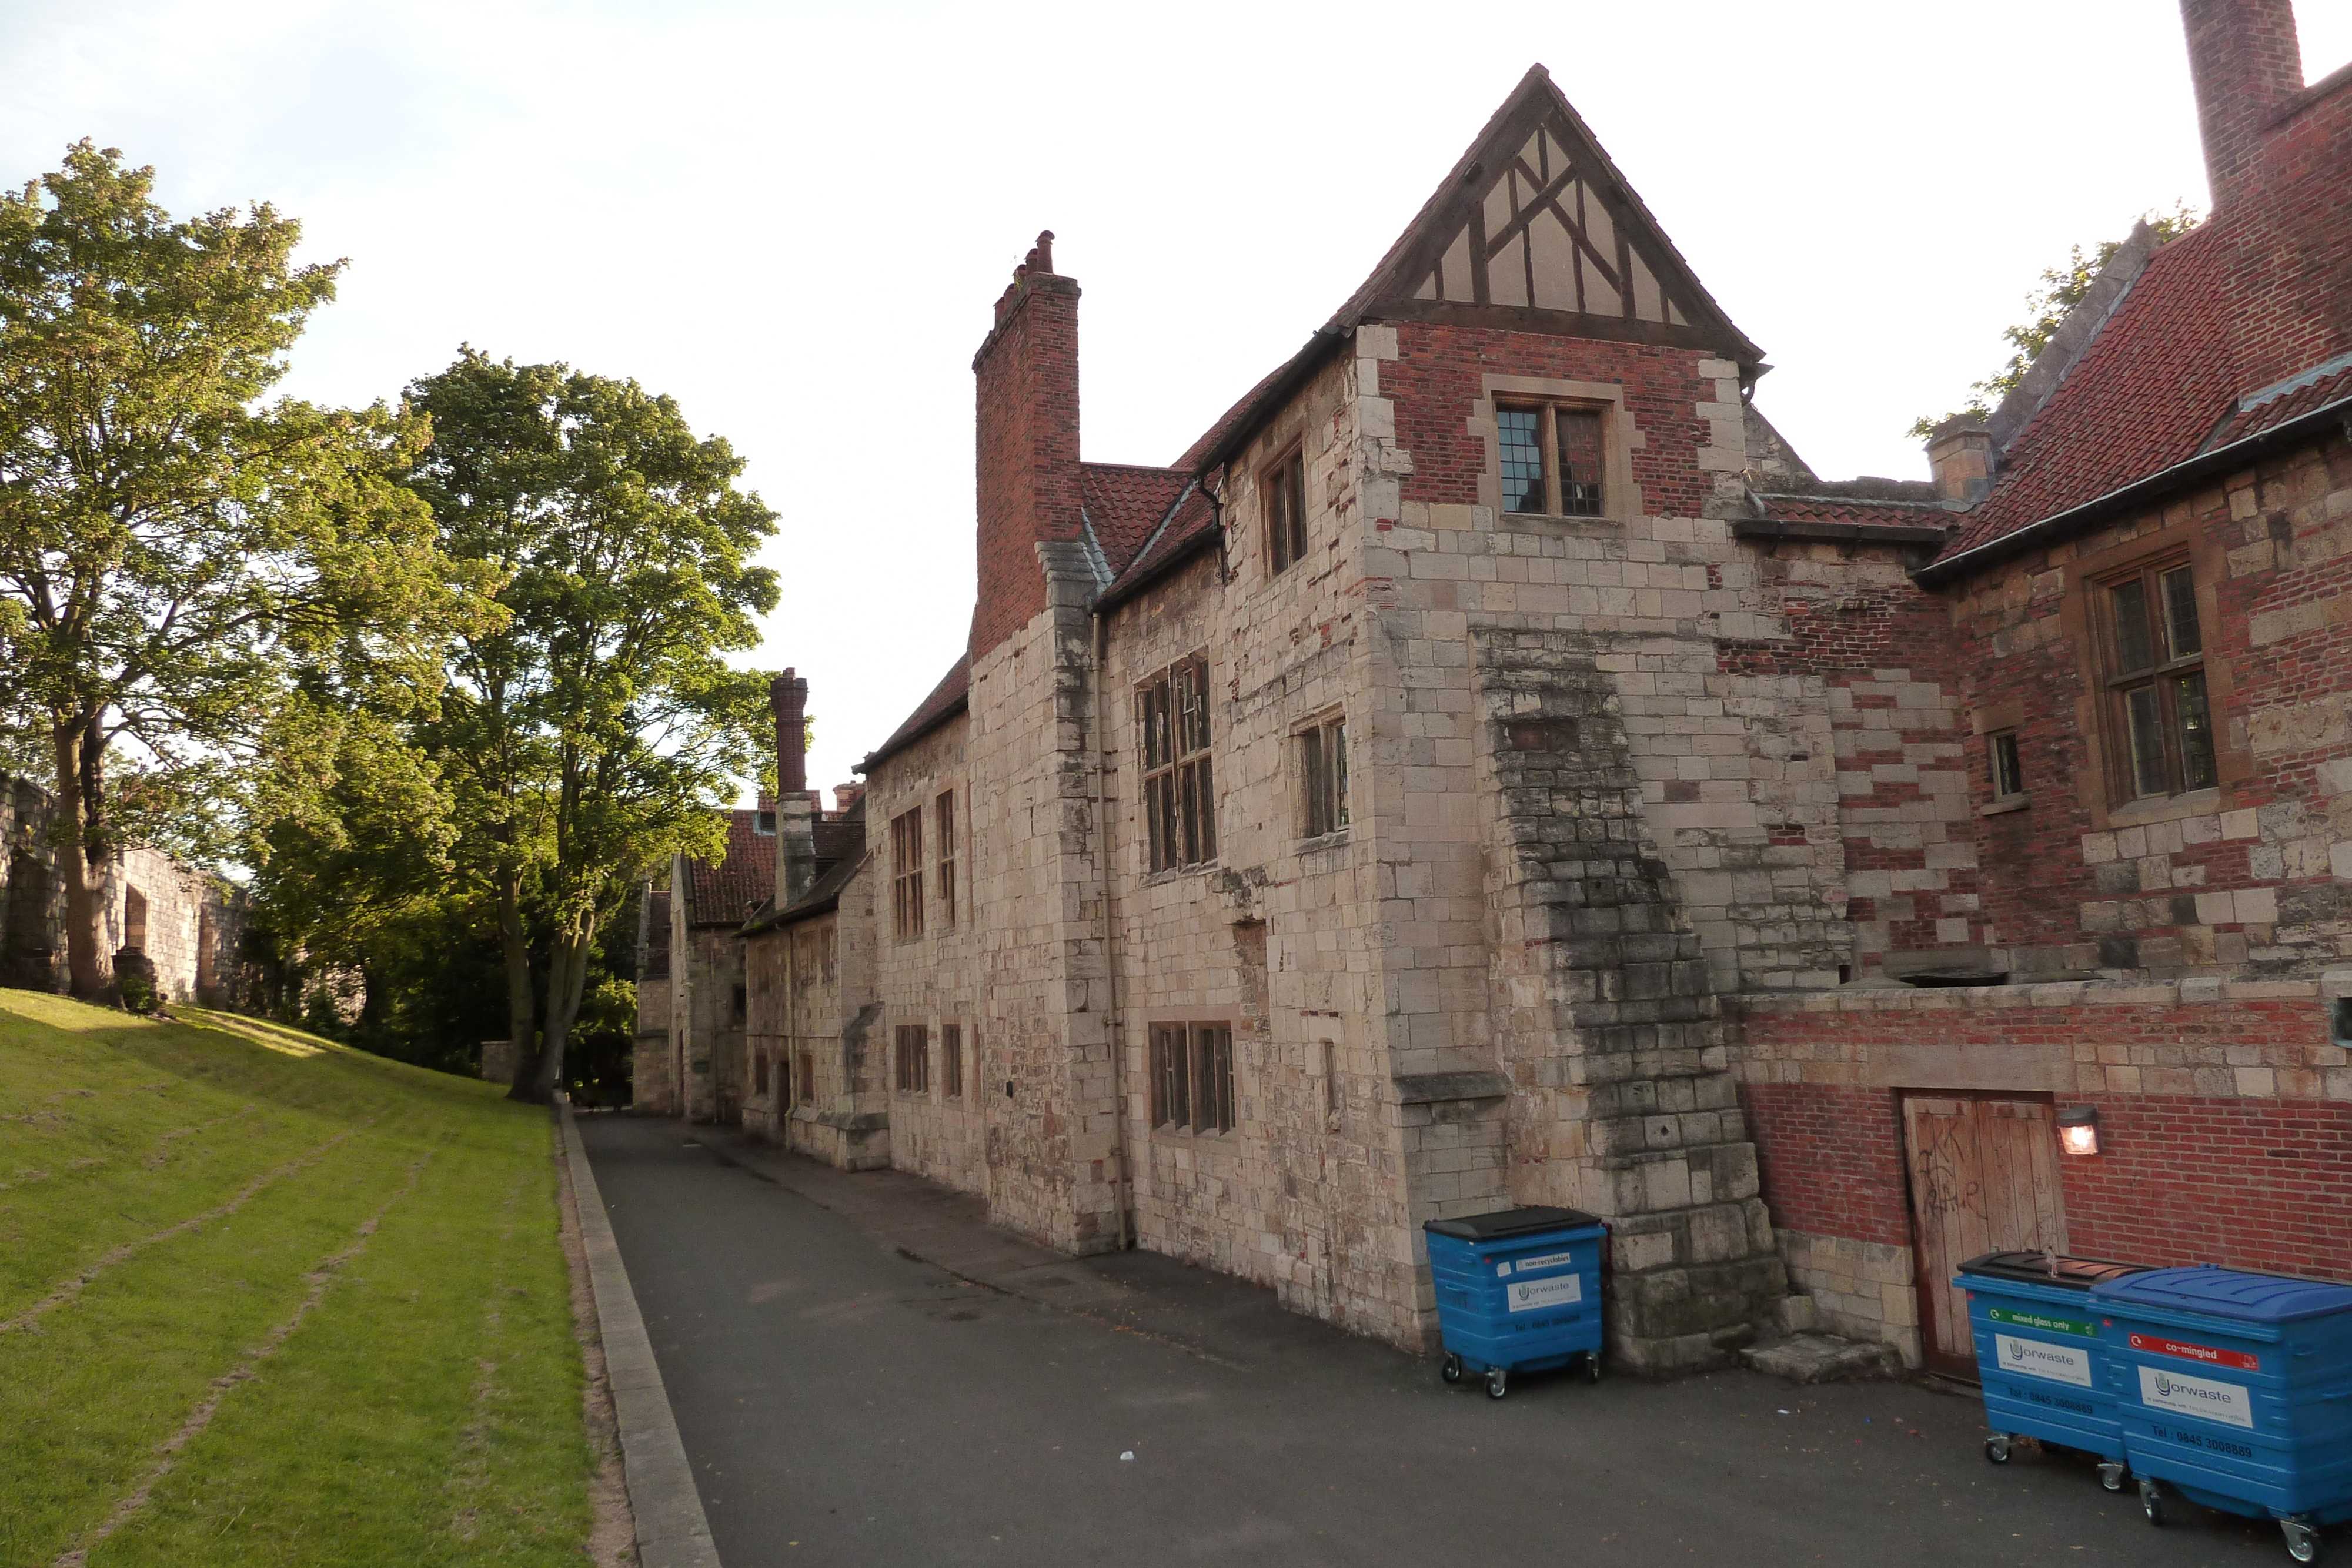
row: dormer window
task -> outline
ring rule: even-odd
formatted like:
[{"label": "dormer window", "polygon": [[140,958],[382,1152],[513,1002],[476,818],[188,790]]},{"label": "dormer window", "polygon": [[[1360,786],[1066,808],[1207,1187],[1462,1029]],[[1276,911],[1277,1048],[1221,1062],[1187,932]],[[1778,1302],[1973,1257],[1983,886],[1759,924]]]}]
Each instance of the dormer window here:
[{"label": "dormer window", "polygon": [[756,836],[773,837],[777,833],[776,814],[772,810],[761,810],[755,812],[754,831]]},{"label": "dormer window", "polygon": [[1600,517],[1604,515],[1601,413],[1598,409],[1572,404],[1546,403],[1497,407],[1503,507],[1508,513],[1560,517]]}]

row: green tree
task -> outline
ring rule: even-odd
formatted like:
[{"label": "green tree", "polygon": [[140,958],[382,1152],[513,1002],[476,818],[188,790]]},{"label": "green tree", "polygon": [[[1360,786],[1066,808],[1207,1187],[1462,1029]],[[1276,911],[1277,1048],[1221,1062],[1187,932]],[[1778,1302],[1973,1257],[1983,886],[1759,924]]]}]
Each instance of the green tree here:
[{"label": "green tree", "polygon": [[[334,685],[383,682],[428,693],[438,677],[438,649],[468,610],[437,551],[429,511],[387,476],[410,461],[424,427],[381,406],[353,413],[264,398],[310,313],[331,298],[340,264],[291,265],[300,227],[266,204],[175,221],[151,199],[153,174],[84,141],[68,150],[62,169],[0,196],[0,718],[17,754],[35,749],[49,762],[66,882],[69,982],[78,997],[108,991],[111,957],[100,946],[100,875],[130,834],[195,833],[218,821],[227,768],[258,755],[268,733],[315,700],[304,674],[335,670]],[[138,771],[131,789],[110,791],[109,765]]]},{"label": "green tree", "polygon": [[[1942,416],[1920,416],[1906,432],[1912,439],[1925,441],[1945,420],[1964,415],[1982,422],[2021,382],[2068,315],[2084,299],[2093,281],[2123,246],[2124,240],[2108,240],[2086,253],[2081,245],[2073,246],[2065,265],[2042,271],[2038,287],[2025,298],[2029,319],[2004,330],[2002,336],[2013,350],[2005,364],[1991,376],[1970,385],[1973,395],[1962,408]],[[2202,217],[2183,203],[2168,214],[2152,210],[2142,216],[2161,245],[2196,228]]]},{"label": "green tree", "polygon": [[[756,617],[777,602],[776,577],[750,558],[774,531],[774,515],[736,483],[743,465],[722,439],[697,439],[672,400],[565,366],[495,362],[468,347],[452,366],[411,386],[408,406],[431,418],[435,436],[406,480],[435,511],[446,551],[499,574],[506,623],[457,640],[440,711],[423,734],[456,802],[457,865],[489,894],[505,953],[511,1035],[527,1047],[512,1094],[537,1101],[552,1093],[596,954],[596,937],[647,873],[676,852],[715,856],[724,845],[719,809],[759,762],[765,678],[726,666],[721,653],[757,645]],[[532,927],[545,930],[544,959],[534,977]]]}]

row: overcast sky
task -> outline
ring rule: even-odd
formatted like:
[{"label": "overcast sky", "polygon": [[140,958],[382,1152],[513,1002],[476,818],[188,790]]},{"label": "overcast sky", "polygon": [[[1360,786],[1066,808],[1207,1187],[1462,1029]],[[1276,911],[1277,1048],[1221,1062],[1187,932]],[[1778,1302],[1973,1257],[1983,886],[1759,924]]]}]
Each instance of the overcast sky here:
[{"label": "overcast sky", "polygon": [[[1758,402],[1821,475],[1927,476],[1908,423],[1951,408],[2005,357],[2000,336],[2041,270],[2153,208],[2206,201],[2179,16],[2172,0],[2047,0],[1976,5],[1710,3],[1467,7],[1372,3],[1056,6],[621,3],[236,4],[236,0],[0,0],[0,179],[21,184],[85,134],[158,170],[160,200],[177,213],[265,199],[304,222],[307,257],[351,259],[340,296],[298,347],[287,391],[338,403],[388,398],[468,342],[499,357],[566,362],[675,395],[697,428],[732,441],[782,528],[768,553],[784,586],[757,664],[795,666],[813,682],[813,783],[844,781],[961,653],[972,598],[971,359],[1013,267],[1041,227],[1055,230],[1057,267],[1081,280],[1086,456],[1165,464],[1351,292],[1529,63],[1544,62],[1719,302],[1773,363]],[[2306,80],[2352,58],[2352,3],[2302,0]]]}]

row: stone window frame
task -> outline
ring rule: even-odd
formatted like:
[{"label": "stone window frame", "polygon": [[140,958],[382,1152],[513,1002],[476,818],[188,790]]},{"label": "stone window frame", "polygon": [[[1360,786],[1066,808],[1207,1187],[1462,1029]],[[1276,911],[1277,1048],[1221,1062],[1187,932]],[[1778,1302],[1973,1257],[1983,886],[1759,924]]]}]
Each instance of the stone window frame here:
[{"label": "stone window frame", "polygon": [[[1136,683],[1133,688],[1139,777],[1137,807],[1142,817],[1140,840],[1146,876],[1173,874],[1216,863],[1219,856],[1215,745],[1222,724],[1214,714],[1215,686],[1205,648],[1175,660]],[[1196,747],[1181,726],[1178,695],[1187,676],[1195,682],[1203,732]],[[1153,733],[1155,713],[1168,722],[1164,750],[1154,743]],[[1187,848],[1200,852],[1194,858],[1185,858]]]},{"label": "stone window frame", "polygon": [[[1483,442],[1485,457],[1476,483],[1478,502],[1499,527],[1506,517],[1516,529],[1533,524],[1538,528],[1567,533],[1597,528],[1612,532],[1644,515],[1633,468],[1633,453],[1647,446],[1646,437],[1626,410],[1624,388],[1619,383],[1515,375],[1486,374],[1466,423],[1467,433]],[[1501,439],[1497,408],[1531,403],[1593,410],[1601,414],[1603,465],[1601,510],[1599,516],[1563,516],[1505,512],[1502,506]]]},{"label": "stone window frame", "polygon": [[951,787],[940,790],[933,798],[934,853],[941,929],[952,929],[958,922],[958,843],[957,791]]},{"label": "stone window frame", "polygon": [[924,805],[919,802],[908,810],[895,814],[890,818],[892,915],[893,938],[903,943],[920,939],[925,929],[924,884],[925,862],[923,823]]},{"label": "stone window frame", "polygon": [[[1293,726],[1292,732],[1297,782],[1293,792],[1299,842],[1316,847],[1343,841],[1351,831],[1352,815],[1346,800],[1348,775],[1347,715],[1344,705],[1331,705]],[[1335,803],[1318,800],[1318,742],[1328,745],[1328,732],[1337,729],[1342,736],[1339,771],[1339,799]],[[1329,805],[1341,819],[1336,822],[1326,821],[1318,808]]]},{"label": "stone window frame", "polygon": [[928,1099],[929,1095],[931,1029],[928,1022],[901,1022],[895,1025],[893,1036],[892,1088],[895,1096]]},{"label": "stone window frame", "polygon": [[943,1099],[960,1101],[964,1098],[967,1077],[964,1068],[964,1021],[961,1017],[942,1019],[939,1026],[939,1035],[941,1093]]},{"label": "stone window frame", "polygon": [[[2084,744],[2075,787],[2088,832],[2214,814],[2231,808],[2237,786],[2253,771],[2245,744],[2231,739],[2232,718],[2240,714],[2234,700],[2231,653],[2219,603],[2219,586],[2231,579],[2225,544],[2216,539],[2195,506],[2185,505],[2141,520],[2137,532],[2115,528],[2079,541],[2063,565],[2059,606],[2060,631],[2071,649],[2079,684],[2073,717]],[[2200,618],[2204,630],[2207,700],[2215,733],[2216,787],[2175,795],[2134,799],[2114,781],[2116,745],[2108,702],[2105,630],[2095,608],[2109,583],[2168,558],[2186,560],[2193,566]],[[2028,563],[2015,563],[2008,572],[2036,577]]]},{"label": "stone window frame", "polygon": [[[1177,1007],[1149,1009],[1138,1021],[1143,1025],[1143,1082],[1146,1124],[1152,1141],[1175,1144],[1222,1143],[1242,1136],[1242,1070],[1237,1044],[1244,1033],[1239,1018],[1218,1008]],[[1192,1054],[1199,1030],[1216,1030],[1222,1035],[1221,1052],[1209,1062],[1212,1080],[1222,1092],[1223,1125],[1199,1126],[1192,1103],[1201,1085],[1198,1060]],[[1185,1040],[1183,1124],[1171,1121],[1178,1107],[1168,1104],[1169,1085],[1162,1081],[1167,1062],[1164,1049],[1169,1031],[1181,1031]]]},{"label": "stone window frame", "polygon": [[[1268,578],[1277,576],[1306,561],[1311,545],[1305,444],[1303,433],[1277,450],[1278,455],[1262,466],[1256,482]],[[1287,489],[1293,511],[1286,519],[1278,513],[1276,497]]]}]

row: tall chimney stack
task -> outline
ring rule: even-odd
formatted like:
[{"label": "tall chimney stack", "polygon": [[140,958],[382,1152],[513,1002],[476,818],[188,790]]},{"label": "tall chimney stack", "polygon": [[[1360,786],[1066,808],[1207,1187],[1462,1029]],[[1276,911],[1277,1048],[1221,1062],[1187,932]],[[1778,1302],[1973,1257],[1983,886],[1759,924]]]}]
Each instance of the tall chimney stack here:
[{"label": "tall chimney stack", "polygon": [[977,384],[978,595],[969,649],[974,660],[1000,644],[1049,606],[1046,575],[1035,546],[1045,542],[1076,542],[1083,538],[1079,471],[1077,283],[1053,271],[1052,233],[1047,231],[1038,240],[995,305],[993,327],[972,361]]},{"label": "tall chimney stack", "polygon": [[2267,123],[2277,110],[2305,86],[2292,0],[2180,0],[2213,210],[2217,215],[2229,214],[2249,194]]},{"label": "tall chimney stack", "polygon": [[775,897],[780,909],[804,894],[815,881],[814,824],[818,806],[806,783],[806,704],[808,683],[789,667],[771,683],[771,706],[775,723],[778,788],[776,804],[777,852]]}]

